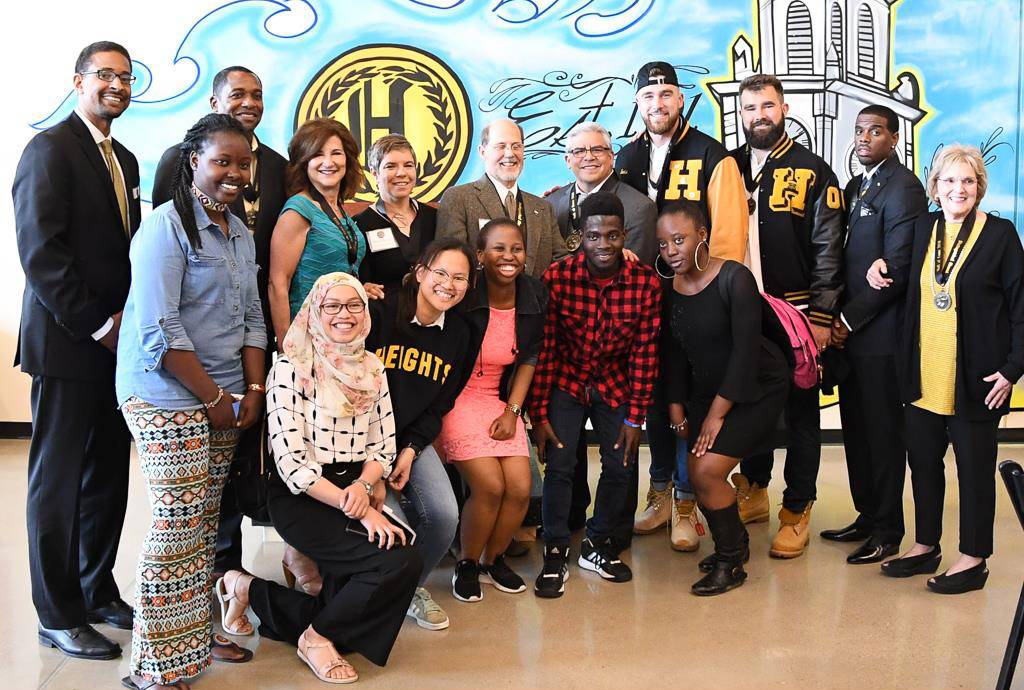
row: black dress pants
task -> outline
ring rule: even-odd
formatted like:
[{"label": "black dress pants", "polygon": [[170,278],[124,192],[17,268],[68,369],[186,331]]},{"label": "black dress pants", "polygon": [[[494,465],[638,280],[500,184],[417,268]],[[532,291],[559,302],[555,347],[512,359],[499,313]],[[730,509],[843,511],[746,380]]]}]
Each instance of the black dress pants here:
[{"label": "black dress pants", "polygon": [[[783,506],[792,512],[801,513],[808,503],[816,499],[816,483],[820,464],[821,440],[819,398],[819,386],[805,390],[791,385],[784,412],[788,440],[784,476],[786,485],[783,496]],[[741,472],[750,482],[766,488],[769,484],[774,462],[773,451],[751,456],[741,461]]]},{"label": "black dress pants", "polygon": [[126,509],[129,477],[130,435],[115,402],[114,381],[80,381],[35,375],[32,380],[31,399],[33,430],[29,453],[26,521],[33,602],[41,625],[50,629],[66,629],[87,623],[87,611],[107,604],[120,596],[112,573]]},{"label": "black dress pants", "polygon": [[871,531],[873,539],[879,543],[899,543],[905,532],[902,500],[907,460],[903,419],[903,407],[898,389],[894,357],[887,355],[874,356],[850,356],[850,374],[839,387],[839,403],[850,488],[854,506],[858,513],[857,524]]},{"label": "black dress pants", "polygon": [[950,442],[953,446],[959,487],[960,553],[982,559],[991,556],[993,548],[993,528],[995,512],[995,475],[998,419],[974,421],[955,416],[944,416],[907,404],[905,412],[908,455],[915,507],[916,541],[923,545],[938,546],[941,538],[945,485],[944,456]]},{"label": "black dress pants", "polygon": [[316,562],[323,578],[323,588],[316,598],[261,578],[253,580],[249,594],[250,605],[260,620],[260,635],[296,644],[304,629],[311,625],[317,633],[331,640],[340,652],[357,652],[379,666],[385,665],[403,622],[416,588],[423,564],[417,548],[397,545],[390,550],[383,550],[364,536],[349,532],[350,520],[339,509],[328,506],[304,494],[294,495],[279,481],[271,483],[269,505],[274,526],[286,542]]}]

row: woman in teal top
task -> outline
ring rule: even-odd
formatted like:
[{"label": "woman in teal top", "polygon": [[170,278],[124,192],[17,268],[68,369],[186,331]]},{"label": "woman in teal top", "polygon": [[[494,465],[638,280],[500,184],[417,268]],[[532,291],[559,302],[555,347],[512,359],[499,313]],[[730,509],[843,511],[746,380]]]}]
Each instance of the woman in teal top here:
[{"label": "woman in teal top", "polygon": [[363,175],[358,161],[359,149],[349,130],[343,125],[331,119],[321,118],[308,121],[297,130],[289,145],[289,163],[286,173],[286,182],[291,195],[284,206],[272,235],[268,294],[272,324],[279,345],[312,286],[321,275],[341,271],[357,276],[360,264],[367,251],[365,236],[343,209],[344,200],[353,196],[363,183]]}]

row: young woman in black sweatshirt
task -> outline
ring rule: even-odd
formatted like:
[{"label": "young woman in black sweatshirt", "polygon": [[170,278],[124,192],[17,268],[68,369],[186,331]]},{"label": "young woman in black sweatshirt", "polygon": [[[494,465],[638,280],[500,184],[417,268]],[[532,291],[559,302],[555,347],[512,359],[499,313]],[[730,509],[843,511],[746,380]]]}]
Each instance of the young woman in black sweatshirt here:
[{"label": "young woman in black sweatshirt", "polygon": [[472,286],[476,257],[462,240],[448,238],[432,241],[403,280],[401,291],[371,305],[372,325],[365,349],[375,353],[384,364],[393,405],[398,454],[389,480],[388,505],[397,512],[401,511],[399,493],[417,514],[415,547],[420,551],[424,565],[422,579],[408,611],[421,627],[435,631],[449,627],[449,619],[422,585],[453,543],[459,519],[458,507],[448,475],[432,445],[441,429],[442,417],[450,410],[468,378],[474,358],[469,325],[451,309],[463,299]]}]

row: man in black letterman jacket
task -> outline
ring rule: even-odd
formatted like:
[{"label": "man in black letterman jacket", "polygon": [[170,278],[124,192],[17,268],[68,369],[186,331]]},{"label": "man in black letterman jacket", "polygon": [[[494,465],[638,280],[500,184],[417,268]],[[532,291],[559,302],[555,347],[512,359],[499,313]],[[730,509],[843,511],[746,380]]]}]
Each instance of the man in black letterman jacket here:
[{"label": "man in black letterman jacket", "polygon": [[[742,81],[739,92],[743,130],[748,144],[730,152],[744,177],[756,219],[749,234],[748,262],[766,293],[783,299],[805,311],[820,351],[828,345],[842,289],[843,197],[835,174],[823,159],[788,137],[785,131],[786,107],[782,85],[773,75],[754,75]],[[785,472],[786,485],[780,517],[780,527],[769,552],[773,557],[792,558],[801,555],[807,546],[810,511],[816,496],[816,483],[820,460],[819,387],[802,389],[792,387],[785,411],[788,442]],[[734,475],[743,519],[747,522],[768,520],[767,488],[773,465],[772,452],[744,459],[740,475]],[[760,176],[754,172],[760,164]]]}]

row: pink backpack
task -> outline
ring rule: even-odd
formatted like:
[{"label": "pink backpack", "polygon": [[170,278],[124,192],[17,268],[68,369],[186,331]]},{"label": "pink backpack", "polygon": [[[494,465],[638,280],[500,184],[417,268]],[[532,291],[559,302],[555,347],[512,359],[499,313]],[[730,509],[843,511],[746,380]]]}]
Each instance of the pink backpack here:
[{"label": "pink backpack", "polygon": [[[786,301],[762,292],[762,333],[779,347],[787,361],[793,369],[793,382],[799,389],[811,389],[820,382],[819,353],[811,331],[810,323],[804,313]],[[732,277],[742,264],[734,261],[726,261],[721,268],[719,284],[720,294],[725,302],[729,303],[730,286]]]},{"label": "pink backpack", "polygon": [[818,350],[810,326],[810,322],[803,312],[784,300],[762,292],[762,297],[771,308],[788,337],[794,359],[793,380],[795,385],[802,389],[810,389],[819,383]]}]

